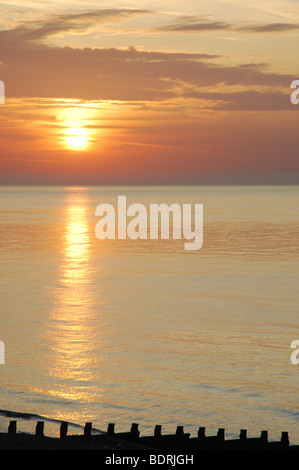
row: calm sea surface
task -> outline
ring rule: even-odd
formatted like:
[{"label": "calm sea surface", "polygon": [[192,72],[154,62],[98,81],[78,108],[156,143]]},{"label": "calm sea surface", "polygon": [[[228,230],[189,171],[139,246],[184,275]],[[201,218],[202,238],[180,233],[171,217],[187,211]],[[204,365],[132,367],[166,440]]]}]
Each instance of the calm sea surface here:
[{"label": "calm sea surface", "polygon": [[[199,426],[205,426],[208,436],[224,426],[228,438],[237,436],[241,428],[248,429],[248,436],[258,436],[261,430],[268,430],[270,439],[280,439],[281,431],[288,431],[292,443],[299,443],[299,367],[290,363],[291,342],[299,337],[298,305],[299,253],[299,187],[215,187],[4,187],[0,188],[0,300],[1,304],[0,339],[5,345],[5,364],[0,366],[0,385],[1,409],[46,417],[45,434],[58,433],[55,421],[65,420],[81,426],[90,420],[98,430],[106,430],[108,422],[115,422],[117,431],[129,430],[132,422],[138,423],[142,434],[152,434],[155,424],[162,424],[162,432],[173,433],[179,424],[195,436]],[[184,251],[184,240],[98,240],[95,235],[95,207],[104,202],[117,206],[117,195],[126,195],[128,204],[135,202],[149,207],[150,203],[202,203],[204,207],[204,245],[199,251]],[[36,418],[18,421],[18,429],[34,433]],[[6,430],[10,418],[0,411],[0,430]]]}]

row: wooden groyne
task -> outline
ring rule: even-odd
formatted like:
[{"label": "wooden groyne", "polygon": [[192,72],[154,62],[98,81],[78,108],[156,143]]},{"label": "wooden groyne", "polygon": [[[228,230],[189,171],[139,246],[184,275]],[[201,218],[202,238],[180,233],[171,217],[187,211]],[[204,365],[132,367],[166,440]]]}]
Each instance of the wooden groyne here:
[{"label": "wooden groyne", "polygon": [[208,450],[270,450],[299,450],[299,445],[290,445],[288,432],[282,432],[280,441],[269,441],[268,432],[263,429],[258,437],[248,437],[246,429],[241,429],[238,439],[225,439],[225,429],[219,428],[217,434],[213,436],[207,436],[205,427],[199,427],[197,435],[192,437],[189,433],[185,433],[183,426],[177,426],[175,434],[163,434],[161,425],[156,425],[151,436],[141,436],[137,423],[132,423],[130,430],[126,432],[116,432],[114,423],[109,423],[106,432],[94,434],[91,421],[84,424],[83,435],[74,435],[68,434],[68,422],[62,421],[60,425],[60,432],[59,437],[47,437],[44,433],[44,421],[36,421],[35,434],[17,432],[17,420],[9,422],[7,433],[0,433],[0,449],[8,450],[15,449],[34,449],[97,450],[151,450],[175,452],[179,451],[192,452]]}]

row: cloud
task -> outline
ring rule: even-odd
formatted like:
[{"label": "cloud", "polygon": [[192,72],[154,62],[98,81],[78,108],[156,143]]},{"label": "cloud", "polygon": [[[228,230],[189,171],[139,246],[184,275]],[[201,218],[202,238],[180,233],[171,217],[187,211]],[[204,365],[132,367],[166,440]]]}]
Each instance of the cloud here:
[{"label": "cloud", "polygon": [[199,33],[208,31],[229,30],[231,29],[231,25],[228,23],[220,21],[212,21],[208,19],[191,16],[182,16],[172,23],[167,25],[162,26],[156,29],[156,31],[171,32]]},{"label": "cloud", "polygon": [[[257,109],[272,109],[269,101],[277,96],[278,108],[284,107],[283,100],[289,101],[288,97],[281,96],[294,78],[290,76],[268,71],[267,64],[244,64],[231,66],[219,64],[220,55],[197,53],[161,52],[138,50],[133,47],[127,49],[105,48],[84,48],[60,47],[40,42],[42,38],[74,29],[84,28],[99,21],[143,13],[147,10],[99,10],[91,12],[62,15],[57,15],[42,22],[30,23],[30,28],[23,26],[8,30],[0,31],[0,63],[1,79],[6,83],[6,97],[49,98],[66,98],[88,100],[136,101],[142,102],[167,100],[173,98],[191,98],[195,100],[206,100],[209,108],[214,97],[219,103],[219,109],[253,109],[253,102]],[[253,95],[242,93],[231,94],[222,92],[223,87],[237,87],[266,87],[266,95],[260,92]],[[202,91],[206,86],[220,91],[220,99]],[[280,88],[280,95],[275,95],[274,87]]]},{"label": "cloud", "polygon": [[194,98],[200,100],[205,100],[207,108],[216,109],[224,111],[275,111],[294,110],[295,107],[290,103],[289,95],[278,91],[276,92],[266,91],[268,92],[262,92],[254,90],[247,90],[245,91],[220,93],[222,91],[214,92],[185,92],[185,98]]},{"label": "cloud", "polygon": [[38,21],[22,21],[21,25],[12,30],[13,35],[17,37],[21,40],[29,40],[34,41],[65,33],[86,32],[91,28],[96,28],[99,23],[112,22],[119,22],[135,16],[151,13],[151,10],[133,9],[99,9],[90,11],[77,13],[53,15]]},{"label": "cloud", "polygon": [[251,33],[270,33],[285,32],[299,29],[299,23],[275,23],[259,24],[236,26],[230,23],[222,21],[213,21],[207,18],[191,16],[190,17],[182,16],[172,23],[158,27],[154,31],[168,32],[173,33],[200,33],[216,31],[225,31]]},{"label": "cloud", "polygon": [[191,17],[187,17],[183,16],[171,24],[159,27],[158,30],[162,31],[173,32],[201,32],[217,30],[231,30],[231,25],[225,22],[219,21],[212,21],[205,18]]},{"label": "cloud", "polygon": [[249,26],[245,26],[238,29],[240,31],[251,33],[266,33],[285,32],[294,30],[299,29],[299,23],[268,23],[270,24],[253,25]]}]

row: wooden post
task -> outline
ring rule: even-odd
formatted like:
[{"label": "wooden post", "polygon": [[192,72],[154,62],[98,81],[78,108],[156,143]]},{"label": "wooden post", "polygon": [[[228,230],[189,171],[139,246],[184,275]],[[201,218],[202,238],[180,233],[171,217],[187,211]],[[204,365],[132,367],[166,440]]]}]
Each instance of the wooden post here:
[{"label": "wooden post", "polygon": [[138,424],[136,423],[132,423],[131,427],[131,431],[130,431],[132,436],[137,437],[139,437],[140,432],[139,432],[138,428]]},{"label": "wooden post", "polygon": [[288,447],[289,445],[289,441],[288,432],[282,432],[281,437],[281,444],[284,446]]},{"label": "wooden post", "polygon": [[92,424],[91,422],[87,422],[85,423],[84,432],[84,436],[89,436],[87,437],[91,436]]},{"label": "wooden post", "polygon": [[36,428],[36,436],[44,436],[44,422],[42,421],[37,421]]},{"label": "wooden post", "polygon": [[113,436],[115,433],[115,429],[114,431],[115,425],[115,423],[108,423],[107,433],[109,436]]},{"label": "wooden post", "polygon": [[178,427],[177,425],[176,433],[176,437],[178,440],[183,439],[189,439],[190,435],[190,433],[185,433],[184,431],[184,427],[179,425]]},{"label": "wooden post", "polygon": [[17,425],[17,421],[10,421],[8,428],[8,433],[11,434],[16,434]]},{"label": "wooden post", "polygon": [[177,426],[176,432],[176,436],[179,437],[185,436],[184,435],[184,430],[183,426]]},{"label": "wooden post", "polygon": [[246,440],[247,438],[247,431],[246,429],[242,429],[241,428],[240,433],[239,439],[242,441]]},{"label": "wooden post", "polygon": [[65,422],[61,422],[60,431],[60,438],[65,438],[67,436],[68,426],[68,422],[63,421]]},{"label": "wooden post", "polygon": [[154,433],[154,437],[161,437],[162,425],[156,425],[155,428]]}]

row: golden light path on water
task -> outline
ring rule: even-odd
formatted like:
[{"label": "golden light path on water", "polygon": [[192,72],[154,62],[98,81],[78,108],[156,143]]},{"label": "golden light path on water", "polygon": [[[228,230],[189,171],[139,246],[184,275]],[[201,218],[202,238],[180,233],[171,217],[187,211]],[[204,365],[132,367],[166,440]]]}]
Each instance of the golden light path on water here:
[{"label": "golden light path on water", "polygon": [[[49,366],[48,374],[53,378],[52,389],[48,391],[49,395],[56,396],[68,400],[88,401],[92,392],[91,382],[93,378],[93,372],[97,357],[91,352],[95,343],[94,314],[94,297],[91,282],[90,249],[90,237],[88,223],[88,215],[87,198],[84,190],[75,191],[71,188],[66,198],[65,213],[65,227],[63,232],[62,245],[63,255],[59,275],[59,288],[56,289],[54,307],[49,318],[49,327],[48,334],[51,335],[53,353],[51,362]],[[96,339],[97,345],[101,343],[98,329]],[[59,419],[64,419],[63,412],[59,415]],[[70,419],[70,414],[66,410],[66,416]],[[97,396],[99,399],[99,390],[97,386]],[[78,416],[74,416],[74,420],[78,420]]]}]

